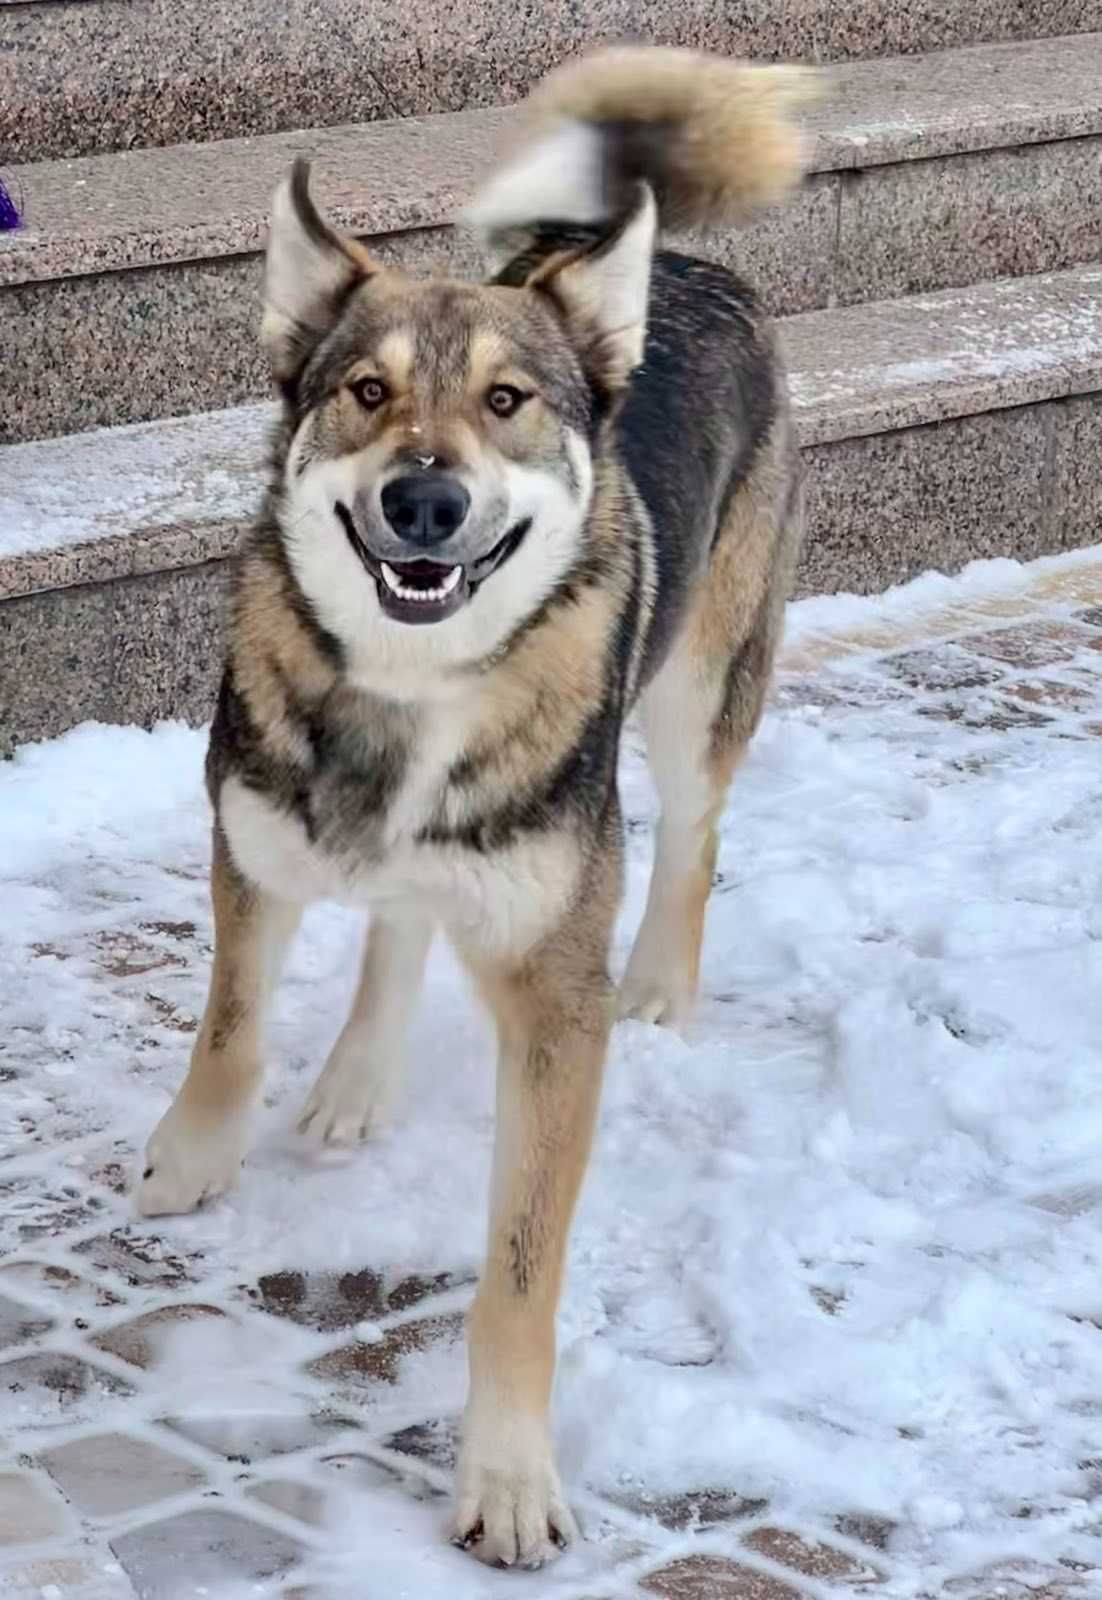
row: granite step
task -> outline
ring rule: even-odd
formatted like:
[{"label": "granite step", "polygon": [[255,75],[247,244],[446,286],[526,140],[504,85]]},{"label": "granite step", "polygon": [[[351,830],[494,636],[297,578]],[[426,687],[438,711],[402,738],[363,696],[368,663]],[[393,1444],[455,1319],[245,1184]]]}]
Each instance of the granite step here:
[{"label": "granite step", "polygon": [[[31,439],[238,403],[265,394],[267,379],[255,338],[260,255],[271,189],[296,154],[315,159],[318,193],[338,222],[369,241],[378,255],[417,270],[431,263],[476,276],[482,266],[469,238],[444,226],[507,137],[515,112],[498,108],[34,164],[10,171],[8,185],[23,196],[28,226],[0,239],[0,317],[7,332],[10,365],[26,375],[0,424],[5,441]],[[1102,256],[1102,33],[845,64],[835,69],[829,98],[808,117],[814,145],[813,174],[793,204],[747,228],[690,240],[691,246],[736,266],[759,285],[777,315],[1071,267]]]},{"label": "granite step", "polygon": [[[1096,541],[1102,521],[1102,481],[1093,466],[1102,454],[1102,266],[789,317],[781,325],[808,485],[809,535],[797,585],[799,593],[874,592],[930,568],[952,571],[981,556],[1035,557]],[[226,559],[252,518],[260,490],[263,441],[273,410],[267,403],[0,448],[0,742],[0,754],[89,718],[148,723],[170,715],[201,722],[209,713],[220,660],[220,606]]]},{"label": "granite step", "polygon": [[83,0],[79,3],[0,6],[0,152],[10,162],[274,132],[294,128],[419,115],[515,101],[555,62],[586,47],[632,37],[697,46],[751,58],[844,60],[1085,32],[1098,27],[1097,0],[926,0],[922,5],[890,0],[799,0],[732,0],[720,6],[699,0],[655,0],[643,12],[628,0],[579,0],[569,5],[516,6],[512,0],[456,0],[450,7],[370,5],[358,0],[237,0],[233,6],[210,6],[198,0]]}]

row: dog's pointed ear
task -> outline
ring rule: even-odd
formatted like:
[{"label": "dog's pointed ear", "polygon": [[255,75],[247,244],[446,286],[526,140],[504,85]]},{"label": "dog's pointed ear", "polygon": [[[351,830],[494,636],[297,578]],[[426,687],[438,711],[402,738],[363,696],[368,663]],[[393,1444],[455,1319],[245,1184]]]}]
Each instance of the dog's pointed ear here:
[{"label": "dog's pointed ear", "polygon": [[610,390],[623,388],[642,359],[646,332],[649,291],[657,225],[656,206],[650,187],[640,183],[635,203],[610,235],[583,254],[552,260],[528,282],[553,298],[564,316],[584,361],[595,378]]},{"label": "dog's pointed ear", "polygon": [[309,193],[309,164],[299,158],[274,196],[265,266],[264,303],[261,338],[277,378],[285,381],[299,371],[312,349],[330,328],[350,290],[379,270],[369,255],[355,240],[343,238],[322,218]]}]

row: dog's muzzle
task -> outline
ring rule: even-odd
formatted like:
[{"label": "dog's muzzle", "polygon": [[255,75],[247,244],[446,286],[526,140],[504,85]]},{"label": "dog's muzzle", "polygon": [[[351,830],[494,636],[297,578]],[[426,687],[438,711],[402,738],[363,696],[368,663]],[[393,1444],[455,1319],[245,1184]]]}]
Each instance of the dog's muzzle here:
[{"label": "dog's muzzle", "polygon": [[334,510],[356,555],[375,582],[381,608],[390,619],[409,624],[440,622],[455,614],[517,549],[531,526],[530,518],[517,523],[490,551],[470,562],[448,562],[442,547],[460,531],[468,513],[471,497],[458,481],[442,473],[421,473],[397,478],[385,486],[380,497],[384,516],[396,538],[385,557],[372,551],[360,533],[351,509],[339,500]]}]

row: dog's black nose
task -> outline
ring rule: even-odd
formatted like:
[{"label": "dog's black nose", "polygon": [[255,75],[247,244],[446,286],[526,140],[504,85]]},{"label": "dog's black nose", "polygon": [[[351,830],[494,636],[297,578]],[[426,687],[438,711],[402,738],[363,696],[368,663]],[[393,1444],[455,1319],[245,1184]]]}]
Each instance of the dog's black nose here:
[{"label": "dog's black nose", "polygon": [[406,542],[425,548],[442,543],[459,529],[469,510],[470,496],[458,481],[444,473],[421,472],[397,477],[382,490],[381,503],[384,515],[393,530]]}]

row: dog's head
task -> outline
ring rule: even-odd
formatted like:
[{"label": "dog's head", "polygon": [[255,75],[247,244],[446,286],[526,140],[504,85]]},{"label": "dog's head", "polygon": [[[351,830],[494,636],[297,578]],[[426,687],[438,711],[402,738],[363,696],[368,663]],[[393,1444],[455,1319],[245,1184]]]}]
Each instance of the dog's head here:
[{"label": "dog's head", "polygon": [[483,658],[530,614],[581,554],[602,427],[642,355],[655,219],[650,193],[641,188],[635,209],[592,251],[549,259],[521,287],[481,286],[438,279],[419,281],[378,265],[357,242],[340,237],[321,217],[309,197],[306,166],[298,164],[276,196],[267,258],[263,341],[286,400],[291,426],[278,497],[280,527],[296,577],[323,623],[351,651],[414,667],[423,661],[458,664]]}]

